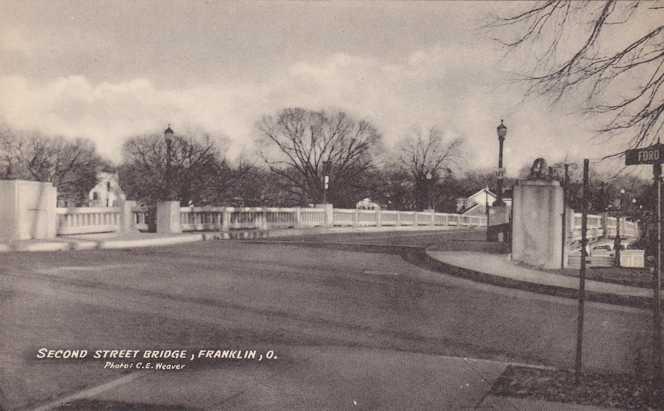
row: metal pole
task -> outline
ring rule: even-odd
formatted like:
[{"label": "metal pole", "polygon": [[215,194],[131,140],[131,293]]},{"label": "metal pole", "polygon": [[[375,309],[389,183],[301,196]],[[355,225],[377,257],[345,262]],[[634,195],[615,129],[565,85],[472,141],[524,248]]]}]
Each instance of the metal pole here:
[{"label": "metal pole", "polygon": [[490,221],[490,213],[488,197],[488,185],[485,191],[485,199],[486,219],[486,227],[487,241],[491,241],[489,233]]},{"label": "metal pole", "polygon": [[653,164],[653,173],[657,190],[657,255],[656,278],[654,282],[654,301],[653,308],[654,330],[653,347],[654,383],[656,388],[660,388],[662,381],[662,339],[661,316],[661,275],[662,253],[662,213],[661,190],[662,192],[661,164]]},{"label": "metal pole", "polygon": [[167,152],[166,165],[166,185],[167,191],[166,196],[166,200],[170,201],[173,200],[172,192],[171,169],[172,156],[171,151],[172,150],[170,137],[166,136],[166,148]]},{"label": "metal pole", "polygon": [[430,178],[428,178],[427,181],[427,195],[428,209],[432,209],[433,208],[432,203],[432,181],[434,181]]},{"label": "metal pole", "polygon": [[496,204],[503,206],[503,177],[502,173],[503,163],[503,148],[504,138],[499,137],[499,165],[498,163],[499,173],[497,183],[497,199]]},{"label": "metal pole", "polygon": [[584,158],[583,173],[583,191],[582,206],[581,247],[581,259],[579,281],[578,308],[577,331],[576,357],[575,364],[575,381],[579,383],[582,365],[582,354],[583,340],[584,318],[585,282],[587,252],[586,254],[587,238],[587,206],[588,184],[589,186],[588,178],[589,160]]},{"label": "metal pole", "polygon": [[621,266],[620,261],[621,237],[619,236],[621,235],[620,230],[620,217],[621,219],[620,213],[622,213],[622,197],[621,200],[621,206],[616,218],[616,229],[615,252],[615,264],[616,268]]},{"label": "metal pole", "polygon": [[568,181],[569,177],[568,172],[569,168],[569,164],[565,163],[564,166],[564,171],[563,194],[563,207],[562,220],[561,259],[561,269],[564,269],[565,265],[565,258],[566,236],[566,223],[567,193]]}]

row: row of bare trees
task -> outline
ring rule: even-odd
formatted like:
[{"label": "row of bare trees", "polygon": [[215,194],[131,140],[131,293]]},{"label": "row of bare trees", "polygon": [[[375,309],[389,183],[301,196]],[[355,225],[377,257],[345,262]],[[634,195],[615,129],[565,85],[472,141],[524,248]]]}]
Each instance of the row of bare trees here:
[{"label": "row of bare trees", "polygon": [[357,201],[370,198],[386,208],[424,209],[437,198],[442,186],[462,164],[462,139],[448,138],[436,127],[425,130],[414,128],[407,133],[395,149],[387,150],[377,127],[370,122],[341,111],[316,111],[299,108],[287,108],[263,117],[256,124],[259,150],[256,159],[229,162],[222,153],[222,141],[204,133],[188,131],[170,134],[156,133],[131,137],[122,146],[122,162],[115,168],[98,155],[92,142],[85,139],[68,140],[62,137],[17,131],[6,127],[0,129],[0,179],[17,178],[52,182],[69,203],[84,203],[91,188],[96,184],[99,170],[117,171],[124,191],[131,198],[150,203],[166,199],[177,199],[183,203],[257,206],[264,205],[306,205],[326,201],[342,207],[354,207]]},{"label": "row of bare trees", "polygon": [[412,209],[424,208],[431,199],[431,194],[460,164],[463,156],[461,139],[446,139],[437,127],[426,130],[414,129],[402,139],[394,154],[387,152],[378,128],[366,120],[359,120],[344,112],[311,111],[300,108],[287,108],[262,117],[257,123],[260,162],[242,161],[234,165],[225,160],[217,143],[207,135],[174,135],[167,139],[162,133],[131,138],[123,145],[123,162],[120,167],[120,179],[131,197],[150,201],[172,197],[185,203],[259,206],[264,205],[306,205],[326,201],[342,207],[354,207],[356,202],[364,198],[371,198],[382,206]]},{"label": "row of bare trees", "polygon": [[51,182],[58,188],[59,197],[74,203],[82,203],[86,201],[88,193],[97,183],[97,176],[99,171],[108,170],[112,168],[110,163],[97,154],[94,143],[88,139],[79,138],[71,140],[61,136],[49,136],[35,132],[21,132],[5,126],[0,126],[0,179],[21,179]]}]

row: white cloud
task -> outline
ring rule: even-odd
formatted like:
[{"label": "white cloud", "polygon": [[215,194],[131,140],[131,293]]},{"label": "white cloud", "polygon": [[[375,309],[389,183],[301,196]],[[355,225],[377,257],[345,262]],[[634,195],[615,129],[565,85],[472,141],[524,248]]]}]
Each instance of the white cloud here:
[{"label": "white cloud", "polygon": [[225,134],[230,139],[229,154],[234,156],[250,144],[254,131],[254,123],[263,114],[288,106],[302,106],[308,108],[340,108],[373,121],[384,133],[388,143],[396,141],[403,132],[413,125],[426,126],[438,125],[448,132],[466,137],[469,143],[469,167],[490,167],[496,162],[495,126],[503,115],[510,130],[506,154],[509,173],[513,173],[540,153],[548,157],[563,157],[569,149],[585,139],[589,133],[576,127],[572,118],[562,118],[537,104],[514,106],[520,98],[518,90],[496,88],[502,74],[485,68],[490,56],[466,47],[436,47],[415,51],[396,62],[385,62],[373,57],[335,53],[320,61],[298,61],[265,82],[220,83],[184,88],[162,89],[146,78],[137,78],[126,81],[94,83],[84,76],[60,77],[42,84],[19,75],[0,77],[0,94],[11,97],[0,100],[0,115],[11,125],[22,128],[37,128],[45,132],[93,138],[101,152],[118,161],[121,143],[130,135],[163,129],[168,122],[176,128],[202,128],[216,134]]},{"label": "white cloud", "polygon": [[0,51],[17,52],[29,56],[31,55],[34,46],[22,32],[15,28],[5,28],[0,34]]}]

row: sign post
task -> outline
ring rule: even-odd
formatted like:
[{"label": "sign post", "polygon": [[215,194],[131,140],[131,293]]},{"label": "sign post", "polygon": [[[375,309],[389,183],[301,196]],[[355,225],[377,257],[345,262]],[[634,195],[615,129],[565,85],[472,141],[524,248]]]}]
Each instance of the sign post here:
[{"label": "sign post", "polygon": [[576,356],[575,361],[575,381],[578,385],[580,381],[582,366],[583,335],[584,325],[585,282],[586,270],[587,246],[587,220],[589,177],[589,160],[584,158],[583,169],[583,189],[582,212],[581,241],[581,257],[579,277],[578,308],[577,331]]},{"label": "sign post", "polygon": [[653,319],[654,323],[653,338],[653,370],[654,372],[653,381],[655,389],[658,390],[662,383],[662,337],[661,314],[661,288],[662,256],[662,205],[661,200],[662,172],[661,165],[664,160],[664,146],[658,142],[657,144],[647,147],[629,150],[625,151],[625,165],[632,165],[653,164],[653,177],[657,195],[657,244],[656,267],[653,295]]},{"label": "sign post", "polygon": [[661,164],[653,164],[653,174],[657,190],[657,249],[656,276],[654,288],[654,325],[655,329],[653,342],[654,346],[654,381],[658,389],[662,384],[662,344],[661,311],[661,281],[662,249],[662,215],[661,192],[662,181],[661,174]]}]

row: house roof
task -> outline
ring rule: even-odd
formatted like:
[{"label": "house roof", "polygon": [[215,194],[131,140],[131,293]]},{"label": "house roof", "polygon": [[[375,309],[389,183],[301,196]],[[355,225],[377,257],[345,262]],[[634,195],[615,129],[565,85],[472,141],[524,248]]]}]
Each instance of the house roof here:
[{"label": "house roof", "polygon": [[460,211],[460,214],[465,214],[469,212],[475,208],[479,206],[479,203],[475,203],[469,207],[465,209]]},{"label": "house roof", "polygon": [[[470,198],[482,193],[486,192],[487,193],[495,198],[497,198],[497,194],[493,192],[486,187],[485,187],[474,193],[466,197],[466,198]],[[512,190],[510,189],[504,189],[503,192],[503,199],[511,199],[512,195]]]},{"label": "house roof", "polygon": [[494,197],[496,197],[498,196],[486,187],[466,197],[468,198],[473,197],[478,194],[486,192],[490,195]]}]

